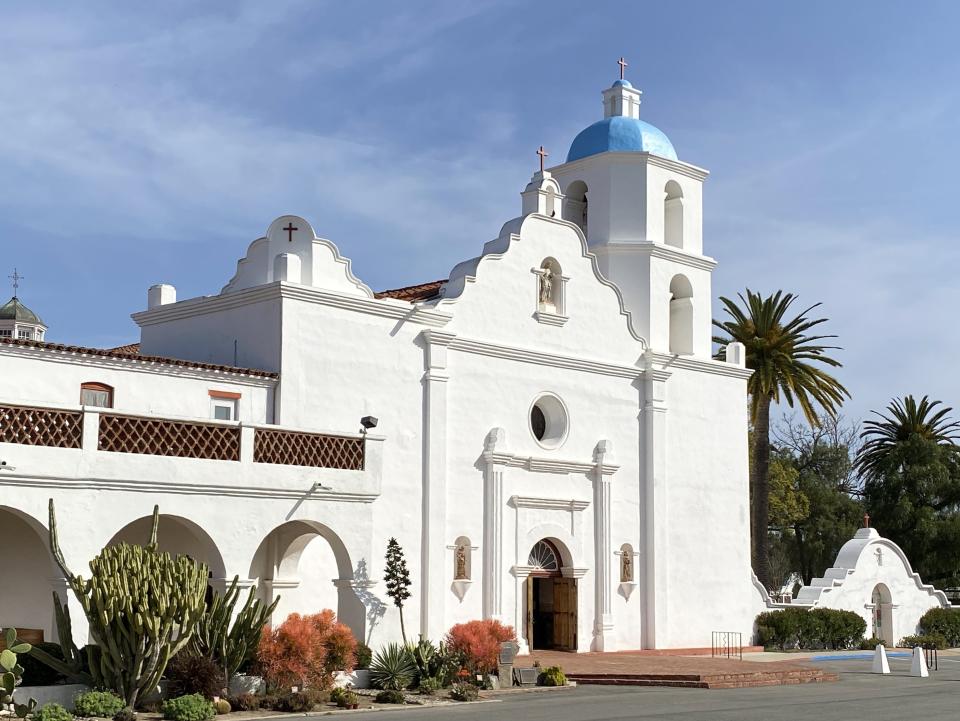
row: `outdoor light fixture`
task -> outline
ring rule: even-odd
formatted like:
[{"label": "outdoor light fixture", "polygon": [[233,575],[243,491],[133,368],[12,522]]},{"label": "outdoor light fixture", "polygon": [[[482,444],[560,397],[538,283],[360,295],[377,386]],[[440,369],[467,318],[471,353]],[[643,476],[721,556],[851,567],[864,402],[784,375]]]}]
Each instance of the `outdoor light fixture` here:
[{"label": "outdoor light fixture", "polygon": [[324,486],[321,482],[314,482],[310,490],[311,493],[318,490],[329,491],[333,489],[328,486]]},{"label": "outdoor light fixture", "polygon": [[16,467],[8,465],[7,461],[3,460],[0,463],[0,471],[4,470],[11,471],[15,471]]},{"label": "outdoor light fixture", "polygon": [[362,432],[365,433],[369,430],[378,426],[378,418],[368,415],[361,418]]}]

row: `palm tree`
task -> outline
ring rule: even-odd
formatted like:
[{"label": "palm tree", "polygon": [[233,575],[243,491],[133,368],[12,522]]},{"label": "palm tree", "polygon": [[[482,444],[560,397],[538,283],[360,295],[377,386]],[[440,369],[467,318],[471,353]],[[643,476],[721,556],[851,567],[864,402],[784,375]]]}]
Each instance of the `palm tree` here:
[{"label": "palm tree", "polygon": [[856,456],[855,465],[864,481],[878,480],[882,475],[885,462],[896,447],[916,435],[939,444],[952,444],[960,432],[960,422],[947,418],[953,409],[948,407],[935,408],[943,404],[938,400],[931,401],[925,395],[918,404],[911,394],[901,399],[896,397],[887,408],[888,415],[873,410],[880,420],[868,420],[864,422],[865,430],[860,436],[864,443]]},{"label": "palm tree", "polygon": [[839,381],[814,363],[840,368],[841,363],[827,354],[837,346],[822,345],[821,341],[836,336],[807,334],[828,319],[809,319],[807,315],[821,304],[811,306],[792,319],[786,316],[796,299],[795,295],[781,291],[765,298],[747,288],[746,295],[738,294],[742,307],[733,300],[723,297],[719,298],[731,320],[713,322],[714,326],[727,334],[713,338],[722,348],[732,342],[741,342],[746,348],[746,367],[754,371],[748,382],[752,426],[750,478],[753,568],[760,582],[769,588],[768,529],[769,513],[770,403],[784,400],[791,407],[797,402],[811,426],[816,427],[820,422],[814,405],[818,405],[829,417],[835,417],[839,407],[850,394]]}]

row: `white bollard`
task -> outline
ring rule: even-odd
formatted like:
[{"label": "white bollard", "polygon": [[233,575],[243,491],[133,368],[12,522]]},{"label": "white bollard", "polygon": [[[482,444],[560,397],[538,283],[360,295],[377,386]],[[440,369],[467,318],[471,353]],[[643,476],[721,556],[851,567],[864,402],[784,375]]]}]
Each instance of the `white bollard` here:
[{"label": "white bollard", "polygon": [[922,648],[918,646],[913,648],[913,655],[910,676],[925,678],[929,676],[929,673]]},{"label": "white bollard", "polygon": [[876,646],[875,653],[873,658],[872,673],[881,674],[889,674],[891,673],[884,645],[880,644]]}]

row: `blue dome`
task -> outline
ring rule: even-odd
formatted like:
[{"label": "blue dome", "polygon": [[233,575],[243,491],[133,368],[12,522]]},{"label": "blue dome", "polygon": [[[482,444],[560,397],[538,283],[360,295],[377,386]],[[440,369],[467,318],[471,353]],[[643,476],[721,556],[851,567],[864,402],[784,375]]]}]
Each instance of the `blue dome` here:
[{"label": "blue dome", "polygon": [[631,88],[633,87],[630,82],[624,79],[619,79],[613,83],[612,87],[619,87],[619,86]]},{"label": "blue dome", "polygon": [[609,151],[618,152],[645,152],[672,160],[679,160],[672,144],[665,134],[654,126],[641,120],[622,116],[613,116],[594,123],[579,133],[571,145],[567,158],[567,163],[586,157]]}]

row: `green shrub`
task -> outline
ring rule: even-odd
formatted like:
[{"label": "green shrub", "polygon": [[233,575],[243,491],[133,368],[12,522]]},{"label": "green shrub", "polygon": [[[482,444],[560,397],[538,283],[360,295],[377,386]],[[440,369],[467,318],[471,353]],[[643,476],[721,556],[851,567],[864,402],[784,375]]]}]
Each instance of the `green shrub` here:
[{"label": "green shrub", "polygon": [[33,717],[34,721],[72,721],[73,717],[71,713],[60,704],[53,702],[46,703],[38,710],[34,712]]},{"label": "green shrub", "polygon": [[[345,688],[343,693],[339,695],[336,701],[338,707],[345,708],[352,708],[357,706],[360,700],[359,696],[355,693],[346,689]],[[394,693],[385,691],[383,693]]]},{"label": "green shrub", "polygon": [[345,687],[334,687],[330,692],[329,696],[329,700],[334,703],[338,703],[341,697],[348,693],[349,689]]},{"label": "green shrub", "polygon": [[376,703],[391,704],[406,704],[406,698],[402,690],[388,689],[380,691],[375,698]]},{"label": "green shrub", "polygon": [[372,651],[370,647],[363,643],[358,643],[356,647],[354,669],[368,669],[372,659]]},{"label": "green shrub", "polygon": [[450,691],[450,696],[453,700],[464,702],[477,700],[479,696],[479,692],[476,686],[468,683],[455,683]]},{"label": "green shrub", "polygon": [[[44,686],[56,684],[66,678],[63,674],[38,660],[32,653],[23,653],[18,656],[18,662],[23,668],[23,686]],[[46,642],[32,644],[33,648],[45,652],[59,661],[63,661],[63,653],[60,645],[56,643]]]},{"label": "green shrub", "polygon": [[875,650],[877,645],[882,645],[886,646],[886,641],[875,636],[868,639],[864,639],[859,646],[860,650]]},{"label": "green shrub", "polygon": [[161,708],[163,718],[169,721],[209,721],[215,717],[216,712],[212,703],[198,693],[181,696],[164,701]]},{"label": "green shrub", "polygon": [[933,648],[941,650],[945,649],[949,646],[944,636],[937,634],[926,634],[924,635],[915,635],[907,636],[900,640],[898,646],[904,648],[912,648],[918,646],[925,648]]},{"label": "green shrub", "polygon": [[922,635],[941,635],[950,648],[960,647],[960,612],[952,609],[942,608],[933,608],[926,612],[920,619],[918,625],[919,630]]},{"label": "green shrub", "polygon": [[90,717],[111,718],[125,707],[125,702],[117,695],[109,691],[89,691],[78,694],[74,700],[74,714],[79,717]]},{"label": "green shrub", "polygon": [[137,721],[137,713],[130,709],[124,708],[114,714],[112,721]]},{"label": "green shrub", "polygon": [[443,684],[441,679],[433,677],[422,677],[419,682],[418,687],[419,693],[423,695],[434,695],[439,690],[443,688]]},{"label": "green shrub", "polygon": [[563,686],[567,685],[567,680],[565,675],[560,666],[552,666],[544,669],[538,676],[537,681],[537,685],[550,687]]},{"label": "green shrub", "polygon": [[803,608],[786,608],[782,610],[762,613],[758,615],[756,621],[758,642],[768,648],[786,649],[791,648],[812,649],[821,648],[844,649],[859,646],[866,628],[866,622],[858,614],[848,611],[821,608],[810,610]]},{"label": "green shrub", "polygon": [[238,711],[252,711],[259,710],[261,706],[262,697],[254,694],[246,693],[233,696],[228,699],[232,708]]},{"label": "green shrub", "polygon": [[377,689],[388,690],[402,690],[408,686],[414,681],[417,671],[417,667],[413,658],[408,649],[398,643],[389,643],[374,656],[370,666],[370,681],[372,686]]}]

